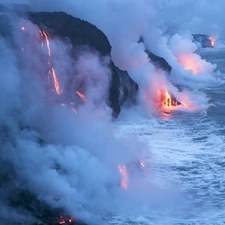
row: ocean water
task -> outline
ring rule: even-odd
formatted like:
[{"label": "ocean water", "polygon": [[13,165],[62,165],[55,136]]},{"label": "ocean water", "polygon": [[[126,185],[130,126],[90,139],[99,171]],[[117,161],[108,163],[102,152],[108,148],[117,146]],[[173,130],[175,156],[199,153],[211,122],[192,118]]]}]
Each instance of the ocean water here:
[{"label": "ocean water", "polygon": [[[216,76],[220,82],[217,84],[209,85],[200,89],[210,100],[211,105],[206,112],[174,112],[169,115],[163,114],[157,118],[155,117],[133,117],[128,119],[120,118],[115,123],[115,129],[122,135],[130,135],[134,138],[145,142],[148,146],[147,150],[149,154],[148,162],[147,177],[158,188],[156,200],[160,203],[157,207],[152,204],[143,214],[134,215],[130,215],[126,217],[122,215],[117,215],[112,218],[110,224],[139,224],[143,225],[147,224],[172,225],[216,225],[225,224],[225,118],[225,63],[224,59],[225,51],[225,47],[222,45],[214,49],[203,49],[198,52],[203,58],[217,65],[217,70],[221,71]],[[137,203],[136,208],[140,207]],[[152,191],[150,187],[149,194]]]}]

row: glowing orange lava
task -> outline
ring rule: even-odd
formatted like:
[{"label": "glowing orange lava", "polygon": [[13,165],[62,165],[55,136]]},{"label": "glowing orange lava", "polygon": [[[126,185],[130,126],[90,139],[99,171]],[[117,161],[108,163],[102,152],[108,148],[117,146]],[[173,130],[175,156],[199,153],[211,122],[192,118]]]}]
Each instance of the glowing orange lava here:
[{"label": "glowing orange lava", "polygon": [[[59,82],[54,68],[52,67],[53,68],[49,69],[49,73],[48,77],[50,80],[50,74],[52,74],[53,81],[54,83],[54,87],[57,94],[60,95],[63,93],[61,89],[60,88]],[[47,33],[43,31],[39,30],[40,36],[43,38],[45,38],[48,51],[48,57],[49,55],[48,64],[50,68],[51,65],[51,52],[50,43]],[[44,44],[42,41],[42,48]]]},{"label": "glowing orange lava", "polygon": [[161,96],[162,101],[161,102],[162,108],[167,109],[172,109],[174,107],[179,105],[180,103],[173,97],[172,96],[168,91],[164,91],[166,92],[162,92],[162,98]]},{"label": "glowing orange lava", "polygon": [[198,74],[200,71],[197,64],[195,60],[191,55],[187,54],[188,55],[181,55],[178,60],[179,63],[182,64],[185,70],[192,70],[193,72],[193,74]]},{"label": "glowing orange lava", "polygon": [[60,220],[61,219],[58,223],[59,224],[64,224],[73,223],[74,221],[75,220],[71,217],[67,218],[63,218],[63,216],[60,216]]},{"label": "glowing orange lava", "polygon": [[51,57],[51,53],[50,44],[48,37],[49,36],[45,33],[47,32],[42,31],[42,33],[45,38],[47,46],[48,52],[49,57]]},{"label": "glowing orange lava", "polygon": [[76,93],[82,100],[86,101],[85,95],[81,93],[78,91],[76,91]]},{"label": "glowing orange lava", "polygon": [[126,166],[119,165],[118,167],[121,177],[121,182],[120,186],[124,189],[126,189],[124,190],[128,189],[128,182],[129,180]]},{"label": "glowing orange lava", "polygon": [[210,36],[209,39],[211,42],[212,47],[216,46],[215,45],[216,39],[215,38]]},{"label": "glowing orange lava", "polygon": [[54,84],[55,89],[56,93],[60,95],[61,94],[63,93],[60,88],[59,83],[57,78],[56,73],[53,67],[52,68],[52,72]]},{"label": "glowing orange lava", "polygon": [[172,101],[171,96],[168,92],[167,90],[164,95],[164,98],[163,103],[166,108],[172,108]]}]

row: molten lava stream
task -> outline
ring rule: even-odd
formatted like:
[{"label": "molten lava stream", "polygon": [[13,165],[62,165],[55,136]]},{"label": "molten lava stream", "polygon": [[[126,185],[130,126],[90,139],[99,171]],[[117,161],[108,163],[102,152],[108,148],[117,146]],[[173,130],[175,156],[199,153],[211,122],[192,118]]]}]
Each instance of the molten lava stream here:
[{"label": "molten lava stream", "polygon": [[52,72],[54,84],[55,90],[58,95],[61,95],[63,93],[60,88],[56,73],[53,67],[52,68]]},{"label": "molten lava stream", "polygon": [[86,101],[85,95],[81,93],[78,91],[76,91],[76,93],[82,100]]},{"label": "molten lava stream", "polygon": [[166,91],[162,93],[162,102],[161,100],[162,109],[165,109],[170,110],[179,105],[180,103],[173,97],[172,96],[168,91]]},{"label": "molten lava stream", "polygon": [[[49,56],[48,62],[48,66],[52,69],[49,69],[49,74],[48,78],[51,74],[52,75],[54,86],[56,93],[59,95],[63,94],[62,90],[60,88],[59,82],[54,68],[51,65],[51,52],[50,43],[47,33],[43,31],[39,30],[40,36],[45,39],[48,51],[48,58]],[[41,44],[42,48],[44,46],[43,41]]]},{"label": "molten lava stream", "polygon": [[121,182],[120,186],[124,189],[126,189],[124,190],[128,189],[128,183],[129,179],[127,170],[126,166],[119,165],[118,167],[121,177]]}]

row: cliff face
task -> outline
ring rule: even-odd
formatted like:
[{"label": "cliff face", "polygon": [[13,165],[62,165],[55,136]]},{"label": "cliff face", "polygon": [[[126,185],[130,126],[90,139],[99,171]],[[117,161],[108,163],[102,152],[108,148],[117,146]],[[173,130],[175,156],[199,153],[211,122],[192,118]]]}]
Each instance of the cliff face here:
[{"label": "cliff face", "polygon": [[[51,36],[55,35],[61,38],[69,39],[70,43],[72,44],[73,48],[84,46],[88,46],[92,51],[97,51],[102,56],[110,56],[111,50],[111,46],[107,38],[102,31],[95,26],[85,21],[73,17],[62,12],[55,12],[51,13],[43,12],[27,12],[28,19],[41,28],[47,28]],[[124,79],[123,76],[127,77],[128,75],[126,71],[120,72],[119,68],[116,68],[112,60],[111,59],[109,66],[112,75],[111,80],[108,97],[108,104],[112,109],[113,113],[113,117],[116,118],[119,114],[123,103],[129,100],[130,96],[134,100],[136,93],[138,89],[138,85],[130,78],[123,83]],[[120,101],[121,98],[124,101]]]},{"label": "cliff face", "polygon": [[193,40],[201,45],[202,48],[213,48],[212,42],[209,36],[208,35],[200,34],[193,34]]},{"label": "cliff face", "polygon": [[[25,102],[32,102],[32,115],[35,121],[35,125],[39,125],[41,117],[35,113],[37,105],[41,105],[38,111],[42,112],[41,115],[48,113],[50,114],[49,119],[54,113],[48,109],[52,109],[53,101],[59,108],[59,112],[62,108],[63,103],[68,104],[65,99],[69,95],[58,94],[52,85],[53,69],[62,61],[69,59],[68,69],[63,67],[61,71],[56,69],[56,74],[64,74],[61,76],[78,76],[76,72],[66,73],[71,68],[75,69],[76,65],[77,55],[84,49],[97,54],[89,55],[100,57],[97,59],[107,59],[104,65],[110,72],[105,75],[110,77],[106,82],[110,81],[110,85],[103,88],[108,90],[107,104],[112,108],[113,116],[117,117],[123,104],[133,103],[139,86],[131,79],[126,71],[122,71],[116,67],[110,57],[111,49],[110,43],[104,33],[89,23],[72,17],[64,13],[37,13],[31,12],[10,14],[12,12],[0,8],[0,12],[5,10],[7,12],[0,14],[0,40],[3,54],[1,55],[7,59],[1,62],[1,65],[8,65],[16,70],[9,71],[7,83],[12,83],[13,91],[8,95],[8,90],[4,90],[7,94],[4,100],[7,101],[15,96],[16,101],[9,101],[9,106],[14,105],[9,110],[14,115],[6,116],[6,124],[1,125],[0,131],[1,143],[4,147],[0,153],[0,164],[4,167],[0,172],[0,190],[4,195],[4,204],[12,210],[18,211],[22,214],[31,216],[32,221],[25,224],[39,224],[43,225],[62,224],[80,225],[84,224],[77,219],[71,222],[67,210],[57,206],[58,196],[53,193],[50,193],[53,197],[51,206],[44,202],[42,198],[39,199],[38,193],[27,184],[21,177],[19,164],[15,163],[17,156],[11,157],[11,152],[22,152],[21,155],[27,155],[25,151],[19,151],[20,147],[17,146],[20,141],[30,140],[35,147],[29,150],[34,151],[43,149],[52,144],[48,140],[44,138],[47,132],[39,137],[30,125],[32,122],[26,120],[28,115],[29,107]],[[68,93],[77,91],[72,89],[74,80],[69,78],[62,85]],[[4,224],[15,224],[13,219],[0,213],[0,217]],[[56,173],[61,173],[59,164],[55,161],[50,169],[56,171]],[[88,160],[90,154],[87,150],[87,158],[82,146],[82,151],[81,158],[83,157]],[[40,27],[39,31],[26,20],[28,20]],[[55,50],[62,50],[63,54],[58,57]],[[42,107],[43,99],[47,101],[46,108]],[[23,159],[21,163],[23,164],[32,163]],[[53,144],[60,157],[61,158],[59,149]],[[68,51],[63,51],[63,47],[68,48]],[[50,73],[52,73],[51,81],[49,82]],[[36,161],[35,154],[31,159]],[[23,175],[29,180],[29,175]],[[120,182],[116,182],[115,184],[116,188]],[[84,136],[84,143],[88,140]],[[70,82],[71,86],[65,86]],[[24,111],[23,117],[20,111]],[[72,54],[67,57],[66,53]],[[73,118],[75,115],[70,111]],[[45,32],[47,38],[43,37]],[[80,150],[76,145],[74,148]],[[114,172],[118,173],[116,167]],[[11,126],[11,119],[14,121]],[[49,45],[48,36],[50,41],[50,48]],[[70,66],[74,62],[74,67]],[[77,103],[76,98],[73,103]],[[5,151],[9,152],[5,156]],[[73,151],[75,156],[77,151]],[[52,101],[51,96],[55,97]],[[22,105],[18,107],[17,103]],[[5,107],[8,111],[8,105]],[[85,131],[90,128],[84,128]],[[70,130],[67,125],[66,129]],[[83,85],[79,83],[75,85]],[[41,157],[45,157],[44,153]],[[48,165],[43,170],[47,169]],[[10,75],[13,74],[12,79]],[[3,200],[2,195],[0,199]]]}]

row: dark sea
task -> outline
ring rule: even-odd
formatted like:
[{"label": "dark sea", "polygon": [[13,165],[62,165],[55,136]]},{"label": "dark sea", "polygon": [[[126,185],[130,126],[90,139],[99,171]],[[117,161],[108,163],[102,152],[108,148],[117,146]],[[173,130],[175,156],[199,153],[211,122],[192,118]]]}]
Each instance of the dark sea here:
[{"label": "dark sea", "polygon": [[[134,138],[148,143],[149,158],[148,165],[148,179],[157,187],[158,191],[153,190],[159,205],[154,203],[141,215],[139,214],[126,217],[119,215],[112,218],[111,223],[112,224],[170,225],[220,225],[225,224],[225,47],[221,42],[220,46],[213,49],[202,49],[198,51],[202,58],[212,63],[217,65],[217,72],[215,76],[218,82],[213,84],[209,84],[197,91],[204,94],[209,100],[210,107],[205,112],[189,112],[173,111],[168,118],[164,115],[157,118],[141,117],[132,117],[128,119],[120,118],[115,124],[116,129],[120,131],[120,135],[130,134]],[[148,192],[152,192],[151,187]],[[136,208],[140,207],[137,203]]]}]

